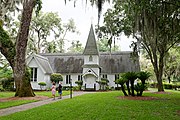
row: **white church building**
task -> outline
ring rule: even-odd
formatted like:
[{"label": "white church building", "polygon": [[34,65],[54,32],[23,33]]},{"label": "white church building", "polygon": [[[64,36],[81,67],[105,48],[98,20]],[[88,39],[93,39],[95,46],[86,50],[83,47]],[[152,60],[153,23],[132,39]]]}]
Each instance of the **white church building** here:
[{"label": "white church building", "polygon": [[104,53],[99,52],[97,46],[93,28],[91,24],[91,26],[90,30],[84,51],[82,54],[78,53],[50,53],[34,54],[30,55],[27,59],[27,64],[31,69],[31,84],[33,89],[40,89],[39,82],[44,82],[46,83],[46,87],[47,89],[51,87],[50,75],[53,73],[58,73],[62,74],[63,78],[62,86],[69,86],[70,84],[70,80],[72,80],[72,86],[77,86],[74,81],[82,80],[83,82],[83,87],[86,91],[86,89],[92,89],[97,90],[101,89],[97,81],[101,81],[101,78],[105,78],[109,81],[108,83],[109,87],[115,87],[117,86],[114,81],[118,78],[119,73],[138,71],[140,70],[139,62],[139,58],[131,58],[131,51]]}]

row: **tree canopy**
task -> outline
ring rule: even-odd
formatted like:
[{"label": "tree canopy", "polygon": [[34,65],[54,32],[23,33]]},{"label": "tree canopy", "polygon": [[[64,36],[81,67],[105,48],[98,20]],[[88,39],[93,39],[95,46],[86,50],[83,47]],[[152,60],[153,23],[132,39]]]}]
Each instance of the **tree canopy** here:
[{"label": "tree canopy", "polygon": [[[113,29],[117,29],[113,33],[114,35],[118,35],[122,32],[124,32],[127,36],[132,35],[135,39],[136,37],[137,42],[134,42],[134,51],[138,52],[140,48],[140,47],[144,49],[147,52],[153,66],[156,77],[158,84],[158,91],[164,91],[162,84],[162,77],[163,73],[164,61],[165,56],[170,48],[177,43],[180,43],[180,38],[179,40],[180,34],[180,20],[179,15],[180,7],[180,2],[176,1],[162,0],[151,0],[153,1],[145,0],[121,0],[123,1],[116,0],[113,8],[108,10],[106,14],[105,15],[105,21],[104,19],[105,26],[102,27],[106,28],[103,30],[99,29],[104,33],[108,33],[112,34]],[[107,28],[110,26],[107,24],[111,24],[110,27],[113,28],[110,32]]]}]

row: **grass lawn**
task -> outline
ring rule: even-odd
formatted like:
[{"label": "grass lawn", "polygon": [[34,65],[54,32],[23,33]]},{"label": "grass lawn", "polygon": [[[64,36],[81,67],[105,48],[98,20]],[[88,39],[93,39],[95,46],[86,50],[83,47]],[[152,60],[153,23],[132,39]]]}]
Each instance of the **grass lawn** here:
[{"label": "grass lawn", "polygon": [[172,92],[168,94],[157,94],[145,92],[142,96],[149,96],[156,97],[159,99],[151,100],[137,100],[119,99],[118,96],[123,96],[121,91],[114,91],[112,92],[104,92],[100,93],[100,92],[92,94],[86,94],[81,96],[75,97],[72,99],[67,99],[50,104],[45,105],[40,107],[34,108],[26,111],[20,112],[6,116],[0,117],[0,120],[25,120],[23,119],[32,120],[47,120],[51,119],[56,120],[60,119],[63,120],[179,120],[180,116],[180,92]]},{"label": "grass lawn", "polygon": [[[9,107],[16,106],[24,104],[39,101],[37,100],[14,100],[10,101],[6,101],[0,102],[0,109],[7,108]],[[34,93],[38,96],[45,96],[52,97],[51,91],[39,91]],[[13,92],[0,92],[0,98],[6,98],[13,97],[15,93]],[[63,91],[63,96],[67,95],[71,92],[68,91]],[[58,93],[55,95],[58,96]]]}]

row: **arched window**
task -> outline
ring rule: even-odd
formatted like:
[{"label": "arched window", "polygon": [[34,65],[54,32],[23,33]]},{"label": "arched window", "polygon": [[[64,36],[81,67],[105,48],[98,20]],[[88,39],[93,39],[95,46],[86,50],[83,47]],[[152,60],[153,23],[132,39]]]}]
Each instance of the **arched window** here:
[{"label": "arched window", "polygon": [[89,61],[93,61],[93,58],[91,54],[89,57]]}]

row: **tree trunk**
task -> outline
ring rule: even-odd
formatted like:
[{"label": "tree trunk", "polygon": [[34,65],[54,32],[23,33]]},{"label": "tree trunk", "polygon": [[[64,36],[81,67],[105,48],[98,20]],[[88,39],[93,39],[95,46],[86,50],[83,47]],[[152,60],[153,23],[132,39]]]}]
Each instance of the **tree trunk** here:
[{"label": "tree trunk", "polygon": [[158,75],[159,75],[157,80],[158,82],[158,90],[159,92],[164,91],[162,80],[163,71],[164,63],[164,59],[163,61],[164,57],[163,58],[164,55],[160,53],[159,60],[159,71]]},{"label": "tree trunk", "polygon": [[131,92],[129,86],[129,79],[126,83],[126,84],[128,91],[128,95],[131,95]]},{"label": "tree trunk", "polygon": [[[138,96],[142,96],[144,89],[140,89],[140,93],[136,95]],[[145,80],[141,80],[143,88],[145,88]]]},{"label": "tree trunk", "polygon": [[124,85],[125,84],[121,84],[122,91],[124,95],[124,96],[128,96],[128,95],[125,90]]},{"label": "tree trunk", "polygon": [[132,96],[136,96],[134,94],[134,80],[130,80],[131,86]]},{"label": "tree trunk", "polygon": [[158,68],[157,64],[153,64],[154,69],[156,77],[158,84],[158,92],[164,91],[162,80],[163,68],[163,57],[160,53],[159,60],[159,66]]},{"label": "tree trunk", "polygon": [[30,83],[30,79],[27,77],[26,76],[28,72],[27,70],[26,72],[26,61],[25,63],[26,50],[28,38],[29,28],[31,20],[33,9],[35,5],[35,0],[28,0],[30,1],[26,1],[23,5],[23,10],[22,14],[21,23],[19,31],[17,38],[16,45],[16,54],[15,61],[14,72],[14,76],[16,91],[15,96],[24,97],[33,96],[35,95],[32,90],[31,84]]}]

